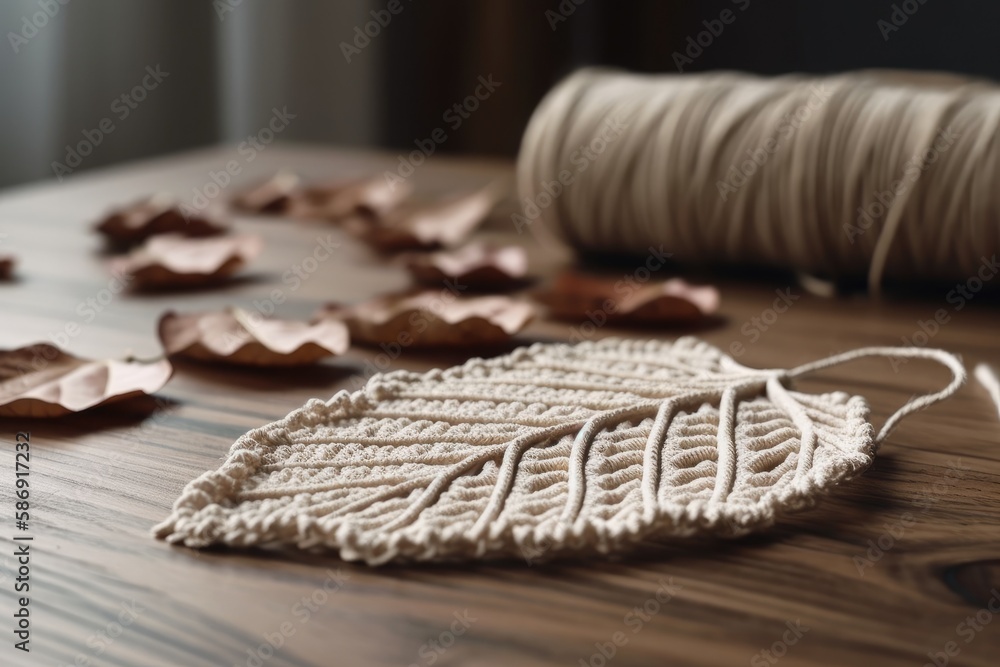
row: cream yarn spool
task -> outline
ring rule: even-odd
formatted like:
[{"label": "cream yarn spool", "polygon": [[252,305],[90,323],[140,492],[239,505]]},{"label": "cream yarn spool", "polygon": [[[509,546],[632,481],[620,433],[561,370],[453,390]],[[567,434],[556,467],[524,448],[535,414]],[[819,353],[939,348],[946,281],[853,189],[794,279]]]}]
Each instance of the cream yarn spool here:
[{"label": "cream yarn spool", "polygon": [[645,253],[650,245],[661,246],[681,262],[766,265],[837,279],[866,276],[876,291],[885,278],[963,280],[976,274],[998,248],[1000,201],[997,172],[1000,155],[1000,87],[950,76],[868,72],[822,77],[786,76],[772,79],[730,72],[694,75],[640,75],[587,68],[558,84],[538,106],[525,132],[518,161],[519,212],[513,216],[516,226],[553,232],[582,251]]}]

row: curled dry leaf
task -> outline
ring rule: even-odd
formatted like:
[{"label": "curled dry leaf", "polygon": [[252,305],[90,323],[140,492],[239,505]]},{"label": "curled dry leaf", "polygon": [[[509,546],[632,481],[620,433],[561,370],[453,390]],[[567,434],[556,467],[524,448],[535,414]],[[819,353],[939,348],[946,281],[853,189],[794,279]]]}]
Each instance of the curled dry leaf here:
[{"label": "curled dry leaf", "polygon": [[172,367],[165,358],[151,363],[109,360],[95,361],[83,359],[67,354],[50,344],[36,344],[13,350],[0,351],[0,417],[54,417],[152,393],[162,388],[172,374]]},{"label": "curled dry leaf", "polygon": [[710,286],[694,286],[678,278],[658,282],[640,283],[634,280],[601,277],[568,271],[558,277],[549,292],[539,295],[539,299],[548,305],[552,316],[563,319],[587,318],[588,314],[598,311],[604,314],[607,322],[655,323],[696,321],[715,312],[719,304],[719,290]]},{"label": "curled dry leaf", "polygon": [[348,325],[352,339],[370,344],[395,343],[405,347],[463,346],[501,343],[505,341],[525,327],[536,313],[530,304],[502,296],[458,297],[446,290],[432,290],[396,295],[387,295],[353,306],[328,305],[318,313],[317,320],[336,319]]},{"label": "curled dry leaf", "polygon": [[241,210],[256,213],[285,213],[289,211],[298,192],[300,181],[298,176],[289,172],[279,172],[267,180],[260,182],[238,194],[232,201],[233,206]]},{"label": "curled dry leaf", "polygon": [[407,183],[391,183],[381,176],[374,176],[368,178],[338,182],[331,184],[304,188],[293,201],[291,207],[291,214],[302,217],[326,219],[335,222],[356,214],[372,216],[379,216],[396,207],[412,193],[412,187]]},{"label": "curled dry leaf", "polygon": [[14,267],[16,266],[17,260],[13,255],[0,255],[0,281],[12,280]]},{"label": "curled dry leaf", "polygon": [[189,237],[203,237],[214,236],[225,232],[226,228],[206,215],[190,215],[185,213],[174,198],[166,195],[159,194],[135,202],[111,212],[95,226],[95,230],[104,236],[113,247],[128,247],[139,244],[153,236],[165,234],[173,234]]},{"label": "curled dry leaf", "polygon": [[414,253],[406,258],[407,268],[417,281],[430,284],[440,284],[445,280],[451,280],[477,288],[499,288],[516,284],[523,280],[527,273],[528,265],[527,253],[523,247],[515,245],[497,247],[481,243],[472,243],[453,251],[442,251],[431,253]]},{"label": "curled dry leaf", "polygon": [[165,235],[152,238],[144,245],[127,256],[112,262],[112,272],[125,276],[124,280],[135,290],[151,290],[196,287],[220,282],[229,277],[258,255],[262,247],[262,239],[253,235],[226,236],[204,239],[190,239],[173,235]]},{"label": "curled dry leaf", "polygon": [[349,334],[345,324],[331,319],[313,323],[263,318],[259,315],[238,309],[230,309],[225,311],[189,314],[165,313],[158,324],[159,337],[168,355],[176,355],[201,360],[220,361],[237,364],[264,366],[290,366],[310,364],[329,356],[344,354],[349,346]]},{"label": "curled dry leaf", "polygon": [[499,199],[501,193],[498,187],[490,186],[472,193],[453,196],[430,202],[408,201],[381,214],[363,211],[345,219],[344,226],[349,232],[383,252],[453,246],[461,242],[484,221]]}]

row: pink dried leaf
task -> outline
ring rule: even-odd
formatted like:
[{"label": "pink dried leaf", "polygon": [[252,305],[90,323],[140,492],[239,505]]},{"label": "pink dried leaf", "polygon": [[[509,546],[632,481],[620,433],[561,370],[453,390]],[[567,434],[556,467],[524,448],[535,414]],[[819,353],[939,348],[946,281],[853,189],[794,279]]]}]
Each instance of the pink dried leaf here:
[{"label": "pink dried leaf", "polygon": [[344,322],[348,327],[353,340],[370,344],[397,343],[404,347],[466,346],[495,344],[506,341],[525,327],[534,318],[535,310],[530,304],[502,296],[458,297],[444,289],[410,293],[386,295],[353,306],[328,305],[318,313],[317,320],[333,319]]},{"label": "pink dried leaf", "polygon": [[231,202],[234,207],[241,210],[254,213],[286,213],[293,207],[295,199],[299,195],[300,179],[297,175],[289,172],[280,172],[266,180],[259,182],[237,194]]},{"label": "pink dried leaf", "polygon": [[694,286],[679,278],[642,284],[626,281],[616,277],[608,278],[567,271],[558,276],[550,291],[540,295],[539,299],[548,305],[553,316],[562,319],[580,319],[597,310],[604,313],[609,323],[660,323],[696,321],[717,312],[720,299],[718,290],[710,286]]},{"label": "pink dried leaf", "polygon": [[429,202],[408,201],[382,214],[363,213],[352,216],[344,221],[345,228],[354,235],[382,252],[455,246],[466,239],[487,218],[502,194],[499,187],[491,185],[476,192],[452,196]]},{"label": "pink dried leaf", "polygon": [[112,211],[95,226],[95,231],[103,235],[111,246],[128,247],[141,243],[154,236],[166,234],[172,234],[189,237],[207,237],[222,234],[227,228],[206,214],[193,215],[185,212],[174,198],[168,195],[158,194],[132,203]]},{"label": "pink dried leaf", "polygon": [[474,242],[453,251],[448,250],[429,253],[413,253],[406,258],[406,265],[412,276],[419,282],[430,284],[440,284],[447,279],[478,288],[500,288],[518,284],[526,277],[528,269],[527,253],[523,247],[515,245],[497,246]]},{"label": "pink dried leaf", "polygon": [[305,187],[292,202],[291,214],[301,217],[325,219],[336,223],[352,215],[381,216],[398,205],[411,195],[412,187],[407,183],[398,184],[387,181],[382,175],[367,178],[336,182],[330,184]]},{"label": "pink dried leaf", "polygon": [[172,366],[165,358],[152,362],[105,360],[98,361],[83,359],[70,355],[49,344],[41,343],[17,349],[0,351],[0,417],[56,417],[152,393],[163,387],[172,374]]},{"label": "pink dried leaf", "polygon": [[17,259],[12,255],[0,255],[0,281],[7,281],[13,278],[14,269],[17,263]]},{"label": "pink dried leaf", "polygon": [[329,320],[314,323],[264,318],[240,309],[229,309],[224,311],[188,314],[166,313],[161,317],[158,327],[159,337],[167,354],[202,360],[261,366],[293,366],[311,364],[326,357],[340,355],[347,351],[350,341],[347,326],[340,322]]},{"label": "pink dried leaf", "polygon": [[165,235],[152,238],[144,245],[125,257],[119,258],[112,262],[112,272],[125,276],[124,280],[136,291],[195,287],[219,283],[230,277],[260,253],[263,244],[259,236],[252,235],[242,235],[215,237],[206,239],[190,239],[173,235]]}]

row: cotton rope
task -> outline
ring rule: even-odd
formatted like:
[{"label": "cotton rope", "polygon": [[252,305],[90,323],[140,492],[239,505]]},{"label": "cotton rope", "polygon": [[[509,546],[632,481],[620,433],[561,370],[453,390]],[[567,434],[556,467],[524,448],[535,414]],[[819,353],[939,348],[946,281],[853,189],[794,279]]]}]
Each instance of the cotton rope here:
[{"label": "cotton rope", "polygon": [[[701,340],[683,337],[675,342],[607,339],[574,345],[539,343],[493,359],[473,359],[458,367],[421,373],[399,371],[373,376],[361,391],[338,393],[328,401],[312,400],[282,420],[251,431],[237,441],[222,466],[190,482],[174,505],[173,514],[155,529],[160,538],[190,546],[290,546],[332,549],[345,558],[375,565],[391,561],[520,558],[533,561],[572,553],[625,553],[643,539],[680,538],[696,534],[739,536],[772,524],[782,513],[804,509],[835,485],[861,474],[870,466],[881,443],[904,416],[951,396],[966,379],[961,361],[944,351],[920,348],[864,348],[788,370],[747,368]],[[810,395],[791,388],[796,377],[864,357],[907,357],[938,361],[950,370],[953,378],[943,390],[911,399],[874,435],[865,398],[840,392]]]},{"label": "cotton rope", "polygon": [[584,251],[646,253],[649,246],[661,246],[681,262],[768,265],[837,280],[866,277],[871,289],[877,292],[885,278],[903,282],[914,278],[960,280],[973,276],[998,247],[1000,221],[1000,88],[992,84],[944,76],[866,72],[825,77],[784,76],[770,79],[730,72],[694,75],[641,75],[586,68],[570,76],[551,91],[536,110],[523,137],[518,163],[519,211],[512,216],[517,227],[553,233]]}]

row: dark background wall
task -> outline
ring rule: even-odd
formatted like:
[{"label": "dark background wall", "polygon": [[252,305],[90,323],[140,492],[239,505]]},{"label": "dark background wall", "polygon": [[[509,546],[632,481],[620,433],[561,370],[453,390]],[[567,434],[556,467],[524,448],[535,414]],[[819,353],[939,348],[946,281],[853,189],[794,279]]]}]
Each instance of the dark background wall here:
[{"label": "dark background wall", "polygon": [[211,0],[91,0],[66,4],[16,52],[8,39],[39,11],[38,0],[9,0],[0,5],[0,84],[5,92],[0,119],[0,186],[53,176],[52,163],[108,112],[109,103],[136,83],[147,65],[161,64],[172,75],[84,161],[78,170],[220,142],[236,142],[263,125],[274,107],[288,106],[298,116],[279,139],[404,150],[443,125],[443,113],[474,91],[481,75],[502,83],[439,147],[440,152],[514,155],[531,109],[554,82],[576,67],[597,64],[642,71],[677,72],[675,53],[681,53],[728,9],[733,19],[683,67],[686,73],[725,68],[772,74],[796,71],[816,73],[875,67],[953,71],[1000,79],[1000,3],[995,0],[799,0],[527,0],[399,0],[402,8],[348,63],[342,49],[390,0]]},{"label": "dark background wall", "polygon": [[[544,91],[563,75],[582,65],[606,65],[647,72],[677,72],[676,52],[687,58],[688,40],[714,26],[724,10],[732,11],[731,20],[691,62],[681,61],[685,73],[727,68],[769,74],[793,72],[827,73],[863,68],[893,68],[949,71],[1000,79],[1000,2],[984,0],[839,0],[832,2],[809,0],[585,0],[580,4],[555,0],[526,0],[498,3],[445,0],[416,6],[389,43],[384,75],[388,103],[381,133],[388,144],[403,146],[440,120],[440,106],[467,94],[478,73],[491,72],[511,86],[462,127],[461,135],[441,148],[445,150],[514,154],[526,119]],[[545,15],[562,7],[575,8],[562,21]]]}]

